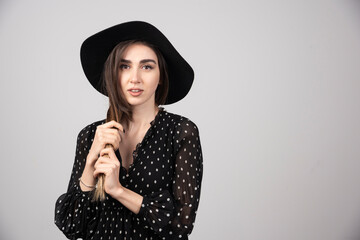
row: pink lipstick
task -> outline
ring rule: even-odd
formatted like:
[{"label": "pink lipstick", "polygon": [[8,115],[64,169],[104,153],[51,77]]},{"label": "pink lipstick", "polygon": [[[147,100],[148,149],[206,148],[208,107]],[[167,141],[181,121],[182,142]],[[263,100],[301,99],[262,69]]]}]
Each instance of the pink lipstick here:
[{"label": "pink lipstick", "polygon": [[132,89],[128,89],[128,92],[133,96],[138,96],[142,94],[143,90],[138,88],[130,88]]}]

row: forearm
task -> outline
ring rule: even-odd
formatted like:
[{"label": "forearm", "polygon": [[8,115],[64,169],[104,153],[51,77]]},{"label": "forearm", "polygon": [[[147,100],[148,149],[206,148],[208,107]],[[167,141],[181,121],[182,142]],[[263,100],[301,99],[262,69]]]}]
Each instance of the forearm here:
[{"label": "forearm", "polygon": [[120,202],[131,211],[136,214],[138,214],[141,207],[141,204],[143,200],[143,196],[142,196],[135,192],[124,187],[119,187],[112,195],[112,197]]},{"label": "forearm", "polygon": [[[96,161],[94,167],[93,176],[98,177],[100,173],[105,175],[104,184],[104,188],[105,192],[118,201],[124,206],[136,214],[138,214],[140,210],[143,199],[143,197],[135,192],[126,188],[122,186],[119,180],[120,164],[117,158],[113,148],[103,148],[100,153],[100,157]],[[108,155],[105,158],[104,155]],[[89,156],[89,160],[92,158]]]},{"label": "forearm", "polygon": [[96,178],[93,177],[94,167],[89,163],[93,162],[89,159],[92,156],[88,155],[84,170],[82,174],[81,179],[82,183],[80,183],[80,187],[82,191],[89,191],[93,190],[96,183]]}]

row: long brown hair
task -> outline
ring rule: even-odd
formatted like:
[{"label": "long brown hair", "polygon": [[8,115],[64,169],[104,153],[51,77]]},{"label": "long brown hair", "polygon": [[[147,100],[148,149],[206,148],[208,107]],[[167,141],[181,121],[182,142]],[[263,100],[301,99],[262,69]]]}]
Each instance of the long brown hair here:
[{"label": "long brown hair", "polygon": [[[119,79],[119,72],[120,62],[126,49],[132,44],[136,43],[140,43],[151,48],[157,55],[160,73],[159,84],[155,92],[155,103],[157,106],[165,103],[168,94],[169,82],[166,64],[165,60],[159,49],[155,46],[144,41],[136,40],[131,40],[118,43],[109,55],[104,65],[102,77],[102,83],[101,87],[108,93],[109,101],[109,107],[107,114],[106,122],[113,120],[119,122],[124,122],[127,127],[132,119],[132,107],[126,100],[121,89],[121,85]],[[93,196],[93,200],[105,200],[104,175],[99,175],[96,189]],[[106,147],[111,147],[111,145],[107,143]]]},{"label": "long brown hair", "polygon": [[119,82],[119,73],[120,61],[123,57],[125,50],[131,45],[135,43],[140,43],[151,48],[155,52],[158,59],[158,62],[160,73],[159,85],[158,86],[155,93],[155,103],[157,106],[165,104],[167,98],[169,86],[169,82],[167,69],[166,62],[162,54],[158,48],[154,45],[142,40],[127,40],[129,41],[124,41],[117,44],[109,55],[104,65],[102,77],[102,88],[108,93],[109,101],[109,108],[107,112],[107,119],[112,120],[119,122],[124,122],[127,126],[131,120],[132,122],[132,107],[126,100],[121,89],[121,86]]}]

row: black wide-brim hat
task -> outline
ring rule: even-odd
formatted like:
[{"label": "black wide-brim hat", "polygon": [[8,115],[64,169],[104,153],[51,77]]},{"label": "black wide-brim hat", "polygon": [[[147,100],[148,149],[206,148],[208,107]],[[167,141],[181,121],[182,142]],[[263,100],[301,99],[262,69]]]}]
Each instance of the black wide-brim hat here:
[{"label": "black wide-brim hat", "polygon": [[107,91],[101,88],[102,75],[104,64],[108,56],[116,45],[122,41],[131,40],[143,40],[152,44],[158,47],[166,61],[169,79],[169,90],[167,99],[165,104],[171,104],[180,100],[186,96],[192,85],[194,77],[194,72],[192,68],[178,52],[166,37],[155,27],[147,22],[137,21],[132,21],[119,24],[99,32],[91,36],[84,41],[81,47],[80,54],[82,67],[87,78],[93,87],[101,93],[108,97]]}]

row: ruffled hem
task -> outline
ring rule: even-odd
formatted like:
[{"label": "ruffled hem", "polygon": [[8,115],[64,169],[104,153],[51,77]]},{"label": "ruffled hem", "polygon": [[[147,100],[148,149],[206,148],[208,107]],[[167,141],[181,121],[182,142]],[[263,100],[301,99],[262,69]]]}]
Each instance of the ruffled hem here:
[{"label": "ruffled hem", "polygon": [[148,196],[144,196],[138,216],[140,220],[144,221],[148,224],[150,228],[156,232],[160,232],[166,225],[168,225],[173,216],[174,208],[174,204],[173,199],[169,191],[164,191],[160,192],[154,193]]},{"label": "ruffled hem", "polygon": [[70,239],[82,238],[87,237],[92,234],[92,230],[96,228],[96,222],[97,224],[96,215],[97,207],[94,205],[97,203],[91,203],[91,196],[90,192],[83,192],[76,189],[71,190],[63,194],[57,199],[55,209],[55,223],[59,229],[63,232],[66,237]]}]

